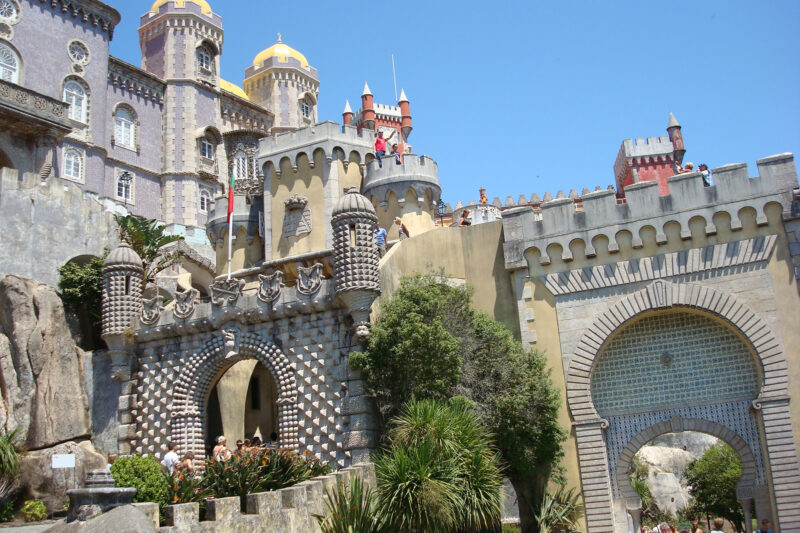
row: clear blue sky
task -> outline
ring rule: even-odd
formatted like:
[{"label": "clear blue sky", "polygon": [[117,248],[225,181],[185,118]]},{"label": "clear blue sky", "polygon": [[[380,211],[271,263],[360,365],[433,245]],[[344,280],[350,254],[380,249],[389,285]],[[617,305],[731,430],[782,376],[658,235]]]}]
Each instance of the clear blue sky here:
[{"label": "clear blue sky", "polygon": [[[259,51],[275,43],[278,31],[286,44],[302,52],[320,73],[319,119],[340,121],[345,99],[357,110],[365,79],[379,103],[394,104],[391,53],[395,54],[398,88],[404,87],[410,101],[414,130],[409,140],[415,152],[436,158],[445,202],[477,200],[479,186],[486,186],[490,199],[574,189],[613,184],[613,164],[623,138],[664,135],[670,110],[682,124],[688,160],[713,166],[745,161],[754,176],[756,159],[782,152],[800,153],[800,1],[557,2],[430,1],[378,2],[209,0],[213,10],[222,16],[225,39],[222,58],[222,77],[241,86],[245,69]],[[123,14],[111,45],[112,54],[139,66],[138,17],[149,9],[151,1],[108,1]]]}]

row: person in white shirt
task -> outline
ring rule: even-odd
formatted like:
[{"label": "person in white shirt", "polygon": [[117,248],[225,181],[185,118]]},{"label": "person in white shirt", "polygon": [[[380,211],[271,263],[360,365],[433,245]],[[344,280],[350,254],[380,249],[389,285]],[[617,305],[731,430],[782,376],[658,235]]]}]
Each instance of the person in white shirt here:
[{"label": "person in white shirt", "polygon": [[170,475],[173,474],[174,470],[176,466],[180,461],[179,457],[177,453],[177,444],[173,442],[168,442],[168,452],[164,456],[161,462],[162,465],[166,468]]}]

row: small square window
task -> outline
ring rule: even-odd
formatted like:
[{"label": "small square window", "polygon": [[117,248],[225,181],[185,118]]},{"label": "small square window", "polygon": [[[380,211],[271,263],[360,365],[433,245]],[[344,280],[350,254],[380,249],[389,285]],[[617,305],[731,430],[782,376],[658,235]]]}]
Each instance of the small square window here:
[{"label": "small square window", "polygon": [[215,155],[215,145],[207,139],[205,138],[201,140],[201,147],[200,145],[201,152],[201,156],[208,159],[214,159]]}]

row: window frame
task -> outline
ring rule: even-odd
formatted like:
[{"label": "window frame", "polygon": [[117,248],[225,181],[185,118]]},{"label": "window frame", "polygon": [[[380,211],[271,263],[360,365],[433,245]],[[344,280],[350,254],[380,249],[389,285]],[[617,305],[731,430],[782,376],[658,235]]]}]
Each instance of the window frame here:
[{"label": "window frame", "polygon": [[234,154],[232,159],[234,180],[244,180],[249,178],[250,172],[249,158],[247,154],[244,150],[237,150]]},{"label": "window frame", "polygon": [[[84,183],[84,170],[85,166],[84,159],[84,154],[79,150],[73,147],[69,146],[64,148],[63,152],[62,177],[69,180]],[[78,176],[74,175],[70,172],[74,169],[76,160],[78,167]]]},{"label": "window frame", "polygon": [[196,56],[197,58],[198,65],[201,71],[212,73],[213,71],[214,58],[214,54],[209,50],[207,46],[203,45],[198,47]]},{"label": "window frame", "polygon": [[[73,76],[64,80],[62,93],[64,102],[70,104],[68,115],[69,118],[75,121],[88,126],[89,122],[89,100],[90,96],[89,91],[85,84]],[[73,85],[81,90],[81,104],[79,108],[74,105],[74,102],[69,101],[70,89]],[[78,96],[73,90],[71,95],[74,100]],[[79,114],[81,118],[75,118],[76,110]]]},{"label": "window frame", "polygon": [[[138,151],[138,121],[136,112],[126,104],[122,104],[117,106],[112,114],[113,118],[113,137],[115,146],[119,146],[134,151]],[[125,142],[126,137],[124,128],[128,128],[128,142]],[[128,115],[125,118],[117,115],[122,114]]]},{"label": "window frame", "polygon": [[206,135],[200,139],[200,156],[208,160],[214,160],[216,156],[216,143]]},{"label": "window frame", "polygon": [[200,212],[205,214],[210,211],[212,196],[209,190],[201,187],[200,192],[200,200],[199,204]]},{"label": "window frame", "polygon": [[[22,61],[19,54],[14,47],[10,45],[10,43],[4,41],[0,41],[0,48],[7,50],[12,59],[15,63],[15,65],[10,65],[4,62],[0,62],[0,79],[13,83],[18,84],[20,83]],[[3,74],[6,71],[12,73],[8,77]]]}]

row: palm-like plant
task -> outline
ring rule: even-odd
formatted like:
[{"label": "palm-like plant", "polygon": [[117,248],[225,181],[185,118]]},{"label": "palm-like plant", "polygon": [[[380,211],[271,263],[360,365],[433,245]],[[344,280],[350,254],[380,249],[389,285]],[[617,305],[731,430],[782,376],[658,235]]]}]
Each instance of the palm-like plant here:
[{"label": "palm-like plant", "polygon": [[434,400],[411,400],[393,421],[389,434],[391,448],[376,460],[376,472],[378,479],[378,507],[391,531],[444,532],[468,530],[473,531],[496,526],[500,517],[500,492],[502,481],[497,459],[490,445],[491,437],[481,425],[478,417],[465,401],[453,400],[447,403]]},{"label": "palm-like plant", "polygon": [[365,487],[360,478],[352,478],[349,484],[339,483],[335,491],[331,492],[326,489],[326,495],[325,502],[328,512],[326,516],[314,515],[323,533],[381,533],[383,529],[377,514],[374,493],[370,487]]},{"label": "palm-like plant", "polygon": [[0,435],[0,499],[4,499],[15,483],[19,472],[20,462],[20,458],[23,450],[19,445],[15,443],[18,428],[10,432]]},{"label": "palm-like plant", "polygon": [[142,259],[144,267],[143,283],[142,290],[146,288],[147,284],[154,281],[156,274],[172,265],[185,254],[179,250],[165,251],[161,249],[168,244],[179,241],[184,240],[183,236],[165,234],[166,227],[159,221],[135,215],[128,215],[124,216],[113,215],[119,227],[120,239],[126,242]]},{"label": "palm-like plant", "polygon": [[534,514],[540,533],[547,533],[577,530],[578,520],[584,515],[584,507],[580,500],[580,495],[572,488],[567,490],[563,485],[554,493],[546,492]]}]

